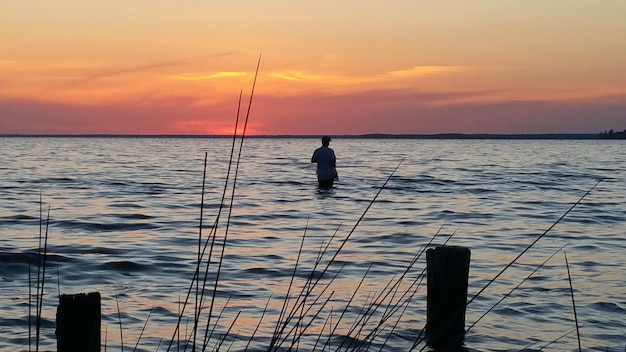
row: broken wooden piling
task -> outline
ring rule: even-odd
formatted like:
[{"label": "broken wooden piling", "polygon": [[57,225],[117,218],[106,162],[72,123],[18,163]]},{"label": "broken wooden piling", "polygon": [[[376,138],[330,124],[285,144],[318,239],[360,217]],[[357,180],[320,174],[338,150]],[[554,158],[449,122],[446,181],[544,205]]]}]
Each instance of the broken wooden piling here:
[{"label": "broken wooden piling", "polygon": [[470,250],[464,247],[452,246],[444,246],[427,250],[427,314],[426,335],[428,344],[436,349],[449,350],[462,345],[465,331],[465,310],[467,299],[468,280],[470,256]]},{"label": "broken wooden piling", "polygon": [[57,309],[56,325],[57,347],[57,352],[99,352],[101,343],[101,298],[100,293],[96,292],[86,294],[84,293],[68,295],[63,294],[59,298],[59,305]]}]

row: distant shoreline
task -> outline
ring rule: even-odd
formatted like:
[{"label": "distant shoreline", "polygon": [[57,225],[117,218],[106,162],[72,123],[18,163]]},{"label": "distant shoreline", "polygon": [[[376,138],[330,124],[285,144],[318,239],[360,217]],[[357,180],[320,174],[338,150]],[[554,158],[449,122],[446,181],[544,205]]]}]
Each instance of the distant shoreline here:
[{"label": "distant shoreline", "polygon": [[[609,139],[626,139],[626,131],[611,133],[558,133],[536,134],[470,134],[454,133],[432,134],[372,134],[350,135],[332,135],[333,138],[342,139],[502,139],[525,140],[543,140],[547,139],[562,140],[586,140]],[[232,138],[232,135],[195,135],[183,134],[179,135],[159,134],[0,134],[0,137],[26,137],[31,138],[35,137],[50,138]],[[246,138],[318,138],[321,136],[315,135],[247,135]]]}]

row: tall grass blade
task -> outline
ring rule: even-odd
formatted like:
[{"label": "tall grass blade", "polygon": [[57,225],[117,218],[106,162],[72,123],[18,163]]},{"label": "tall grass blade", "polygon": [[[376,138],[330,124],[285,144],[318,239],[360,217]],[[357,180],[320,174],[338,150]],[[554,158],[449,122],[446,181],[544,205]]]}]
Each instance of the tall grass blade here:
[{"label": "tall grass blade", "polygon": [[478,297],[509,268],[522,256],[529,250],[541,239],[549,232],[558,224],[576,207],[582,202],[582,200],[604,180],[604,177],[599,180],[574,203],[572,205],[569,209],[546,230],[540,235],[510,262],[493,278],[477,293],[467,302],[466,306],[470,304]]},{"label": "tall grass blade", "polygon": [[541,268],[551,259],[566,246],[564,245],[556,251],[543,262],[538,266],[525,278],[506,294],[497,302],[489,309],[485,312],[473,323],[465,330],[466,333],[471,330],[474,326],[503,301],[508,297],[524,283],[528,280]]},{"label": "tall grass blade", "polygon": [[306,303],[306,298],[312,293],[312,289],[316,286],[311,284],[321,260],[327,251],[338,231],[338,228],[322,250],[320,247],[320,251],[312,269],[306,281],[297,297],[291,310],[283,322],[285,308],[284,305],[279,318],[272,338],[269,350],[273,349],[274,345],[278,340],[281,333],[295,315],[297,310]]},{"label": "tall grass blade", "polygon": [[136,351],[138,346],[140,342],[147,325],[152,313],[154,307],[153,305],[144,324],[137,341],[133,351]]},{"label": "tall grass blade", "polygon": [[[329,295],[326,299],[320,306],[317,311],[313,314],[308,323],[301,329],[297,335],[297,337],[292,341],[292,345],[289,347],[288,351],[292,351],[296,343],[299,342],[305,331],[307,331],[310,326],[317,318],[334,295],[334,291],[329,294]],[[299,326],[300,322],[304,319],[299,319],[298,323],[299,324],[295,326]],[[314,305],[313,304],[309,307],[313,307]]]},{"label": "tall grass blade", "polygon": [[[557,342],[563,338],[569,335],[573,332],[577,330],[575,328],[551,341],[545,345],[538,349],[532,351],[542,351],[546,348],[552,344]],[[528,345],[523,349],[519,351],[525,351],[529,349],[532,346],[538,342],[535,342]]]},{"label": "tall grass blade", "polygon": [[196,277],[195,311],[194,328],[194,334],[192,347],[192,351],[196,352],[195,349],[197,338],[197,331],[200,312],[200,290],[199,273],[202,261],[202,256],[201,252],[202,244],[202,237],[204,202],[205,189],[206,179],[206,175],[208,154],[209,153],[205,152],[203,172],[201,193],[200,214],[199,222],[198,239],[197,262],[195,275]]},{"label": "tall grass blade", "polygon": [[287,292],[283,301],[283,304],[275,327],[273,336],[272,341],[276,341],[280,323],[285,315],[287,306],[290,299],[291,292],[297,271],[297,267],[298,267],[304,245],[304,242],[306,237],[308,226],[308,218],[307,223],[304,231],[299,249],[294,266],[294,269],[291,276]]},{"label": "tall grass blade", "polygon": [[41,271],[41,280],[39,292],[38,297],[37,317],[36,330],[36,351],[39,351],[40,335],[42,314],[43,304],[43,300],[45,284],[45,278],[47,263],[47,248],[49,228],[50,210],[50,206],[48,206],[46,225],[44,238],[42,267],[40,271]]},{"label": "tall grass blade", "polygon": [[394,325],[393,326],[384,341],[379,350],[381,352],[383,351],[389,339],[394,333],[396,329],[404,315],[411,301],[415,294],[411,294],[413,295],[410,295],[406,302],[407,303],[403,305],[402,312],[397,318]]},{"label": "tall grass blade", "polygon": [[[331,306],[330,311],[330,312],[325,321],[321,330],[322,331],[318,336],[312,349],[312,351],[315,351],[320,341],[323,334],[323,332],[327,326],[330,328],[332,324],[333,309]],[[330,337],[330,333],[329,331],[329,335]]]},{"label": "tall grass blade", "polygon": [[[35,348],[38,352],[39,336],[37,330],[38,323],[40,315],[39,306],[40,285],[41,279],[41,265],[42,260],[41,255],[42,250],[43,234],[43,225],[44,221],[43,212],[43,207],[42,194],[40,190],[39,205],[39,231],[37,253],[37,272],[36,289],[35,298],[34,296],[36,306],[35,311],[36,316],[35,319]],[[29,346],[30,349],[30,343]]]},{"label": "tall grass blade", "polygon": [[[209,310],[209,325],[219,284],[220,275],[223,262],[223,258],[228,236],[234,201],[237,180],[242,151],[245,138],[255,89],[261,60],[261,55],[259,55],[249,102],[246,116],[241,137],[238,156],[235,165],[235,170],[233,179],[231,196],[228,216],[222,245],[222,249],[219,257],[219,261],[210,305]],[[238,129],[235,129],[235,136]]]},{"label": "tall grass blade", "polygon": [[29,328],[28,330],[29,352],[31,351],[32,341],[32,290],[31,265],[29,261],[28,268],[28,324]]},{"label": "tall grass blade", "polygon": [[334,335],[336,331],[353,301],[360,289],[362,285],[370,271],[373,264],[371,262],[356,288],[353,292],[350,298],[347,302],[344,308],[337,321],[334,325],[330,333],[329,338],[326,343],[322,348],[323,351],[330,342],[330,336]]},{"label": "tall grass blade", "polygon": [[236,316],[232,323],[230,324],[228,329],[222,336],[219,342],[215,348],[214,351],[219,351],[225,340],[230,334],[230,332],[232,329],[232,328],[238,319],[241,313],[241,311],[239,311]]},{"label": "tall grass blade", "polygon": [[[330,285],[337,277],[341,271],[343,267],[335,273],[335,274],[331,279],[328,285],[323,288],[319,295],[316,296],[313,301],[308,306],[305,311],[301,316],[295,323],[295,324],[282,338],[276,345],[271,345],[268,351],[274,350],[278,350],[283,343],[289,338],[294,331],[298,325],[303,316],[307,316],[309,312],[317,303],[323,296],[326,290]],[[279,336],[281,336],[288,325],[289,321],[294,318],[294,316],[290,316],[283,325]],[[299,308],[293,311],[296,311],[301,308],[297,307]]]},{"label": "tall grass blade", "polygon": [[[204,276],[203,285],[199,306],[201,307],[202,305],[208,274],[213,251],[215,245],[217,228],[219,224],[219,220],[224,207],[224,202],[230,177],[232,161],[233,161],[235,143],[239,117],[239,111],[241,104],[241,98],[242,94],[240,91],[238,108],[237,113],[228,168],[217,216],[212,227],[212,230],[204,245],[199,263],[191,282],[182,309],[179,310],[179,313],[176,326],[168,345],[167,350],[169,352],[177,335],[178,337],[178,350],[180,350],[180,325],[193,288],[194,282],[199,279],[199,272],[200,264],[205,253],[210,240],[210,247]],[[206,172],[203,172],[203,185],[205,182],[206,176]],[[201,204],[203,204],[204,196],[204,187],[201,196],[202,200]],[[199,320],[199,311],[195,316],[195,320]],[[205,153],[205,161],[206,159],[207,153]],[[203,210],[201,210],[202,215]]]},{"label": "tall grass blade", "polygon": [[574,316],[577,335],[578,346],[579,352],[583,351],[582,350],[581,346],[580,333],[578,320],[577,316],[575,300],[574,293],[571,276],[567,257],[566,253],[564,252],[565,261],[566,265],[570,290],[571,297]]},{"label": "tall grass blade", "polygon": [[[207,322],[204,339],[203,348],[202,350],[205,351],[208,344],[215,330],[218,325],[220,320],[229,304],[231,299],[231,297],[229,297],[226,302],[221,311],[219,315],[217,316],[216,321],[209,334],[209,328],[210,324]],[[208,319],[210,320],[210,316]]]},{"label": "tall grass blade", "polygon": [[107,348],[108,336],[108,324],[105,324],[105,328],[104,345],[104,352],[106,352]]},{"label": "tall grass blade", "polygon": [[257,332],[260,327],[270,302],[271,302],[272,297],[270,296],[262,312],[262,314],[259,321],[249,339],[244,351],[247,351]]},{"label": "tall grass blade", "polygon": [[[357,339],[362,334],[363,330],[367,325],[370,320],[384,301],[384,297],[386,297],[388,292],[393,291],[393,287],[396,285],[391,283],[396,280],[394,276],[386,285],[381,292],[376,295],[366,309],[364,314],[361,314],[353,326],[353,330],[349,331],[348,336],[352,335],[354,333],[354,329],[358,326],[358,330],[357,330],[353,340],[351,340],[347,348],[350,349]],[[358,347],[358,343],[356,347],[354,348]]]},{"label": "tall grass blade", "polygon": [[[240,111],[241,106],[242,92],[240,91],[234,130],[232,140],[231,150],[229,160],[228,167],[221,198],[218,212],[210,233],[209,237],[205,243],[201,254],[199,254],[199,258],[198,270],[199,268],[210,240],[210,247],[204,274],[202,289],[200,296],[200,300],[199,307],[203,306],[205,292],[207,283],[211,260],[213,256],[213,251],[216,243],[217,231],[222,212],[224,208],[224,204],[227,192],[234,155],[234,150],[236,142]],[[198,312],[195,320],[199,322],[200,312]],[[203,175],[203,185],[206,177],[206,171]],[[211,313],[209,313],[209,322],[207,326],[210,325],[210,321]],[[206,170],[206,154],[205,152],[205,172]],[[202,197],[204,200],[204,187],[203,189]]]},{"label": "tall grass blade", "polygon": [[115,290],[115,296],[117,309],[119,326],[120,328],[120,333],[121,351],[123,352],[124,350],[123,330],[122,322],[121,313],[119,306],[119,301],[118,297],[117,290]]}]

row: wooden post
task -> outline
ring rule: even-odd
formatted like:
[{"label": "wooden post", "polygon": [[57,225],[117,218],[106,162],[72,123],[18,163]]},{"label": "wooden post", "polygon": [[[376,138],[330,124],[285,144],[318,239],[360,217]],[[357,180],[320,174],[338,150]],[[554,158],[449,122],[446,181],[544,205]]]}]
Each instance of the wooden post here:
[{"label": "wooden post", "polygon": [[452,246],[445,246],[427,250],[427,314],[426,335],[428,345],[436,349],[449,350],[462,347],[465,330],[465,310],[467,299],[468,280],[470,256],[470,250],[464,247]]},{"label": "wooden post", "polygon": [[58,304],[56,322],[57,352],[99,352],[101,343],[101,297],[99,292],[94,292],[86,294],[84,293],[69,295],[61,295]]}]

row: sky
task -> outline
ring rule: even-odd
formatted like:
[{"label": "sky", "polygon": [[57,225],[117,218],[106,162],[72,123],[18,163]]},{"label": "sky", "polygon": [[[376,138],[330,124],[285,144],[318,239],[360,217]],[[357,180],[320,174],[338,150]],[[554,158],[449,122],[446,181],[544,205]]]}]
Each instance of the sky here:
[{"label": "sky", "polygon": [[121,0],[96,1],[74,0],[3,0],[0,4],[0,134],[231,134],[239,115],[240,127],[247,118],[247,135],[356,135],[370,133],[434,134],[439,133],[595,133],[626,128],[626,0],[543,0],[511,1],[499,0],[447,1],[398,0],[386,1],[362,0],[305,1]]}]

